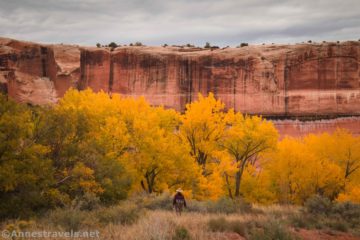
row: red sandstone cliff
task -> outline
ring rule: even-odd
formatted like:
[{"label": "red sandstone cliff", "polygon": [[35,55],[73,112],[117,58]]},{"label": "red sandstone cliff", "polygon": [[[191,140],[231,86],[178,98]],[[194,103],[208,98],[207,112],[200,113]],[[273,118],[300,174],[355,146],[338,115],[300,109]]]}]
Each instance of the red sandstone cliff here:
[{"label": "red sandstone cliff", "polygon": [[80,54],[79,48],[75,46],[53,45],[41,45],[29,42],[24,42],[8,39],[0,38],[0,82],[2,91],[8,93],[9,96],[20,102],[26,102],[36,104],[43,104],[56,102],[70,87],[76,87],[80,74],[79,70]]},{"label": "red sandstone cliff", "polygon": [[89,86],[96,90],[119,92],[125,95],[144,95],[151,103],[183,110],[186,104],[197,97],[198,92],[205,94],[211,91],[225,103],[227,107],[232,107],[239,111],[254,114],[287,116],[322,115],[331,116],[360,114],[360,73],[359,68],[360,42],[348,42],[340,44],[329,43],[323,44],[317,44],[253,46],[235,49],[190,51],[191,49],[152,47],[130,47],[119,48],[110,53],[106,50],[81,49],[81,71],[80,86],[85,87]]},{"label": "red sandstone cliff", "polygon": [[[187,103],[197,98],[197,93],[212,92],[225,103],[227,107],[246,113],[277,117],[310,117],[321,118],[360,115],[360,42],[283,45],[265,45],[211,50],[205,49],[170,47],[121,47],[111,51],[101,48],[66,45],[45,45],[0,38],[0,88],[18,101],[39,104],[55,102],[70,87],[81,89],[89,87],[96,91],[114,92],[132,96],[144,96],[153,104],[183,110]],[[294,135],[301,134],[299,123],[293,122],[284,130]],[[352,132],[360,130],[360,120],[355,120],[355,125],[351,127]],[[327,126],[340,126],[349,124],[338,124],[343,120],[337,120]],[[276,122],[280,131],[286,126]],[[299,129],[294,134],[292,129]]]}]

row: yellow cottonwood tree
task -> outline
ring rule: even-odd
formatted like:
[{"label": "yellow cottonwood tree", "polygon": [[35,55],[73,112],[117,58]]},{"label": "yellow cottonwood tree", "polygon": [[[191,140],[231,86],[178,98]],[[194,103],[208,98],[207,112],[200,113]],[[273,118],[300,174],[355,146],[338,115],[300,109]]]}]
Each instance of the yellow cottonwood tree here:
[{"label": "yellow cottonwood tree", "polygon": [[272,188],[271,181],[270,182],[269,172],[263,170],[261,166],[256,166],[248,164],[244,171],[242,178],[241,193],[245,200],[252,203],[271,204],[277,201],[276,195]]},{"label": "yellow cottonwood tree", "polygon": [[129,127],[130,129],[132,149],[127,156],[127,165],[132,167],[137,176],[136,182],[141,183],[134,186],[141,186],[147,193],[160,192],[170,188],[181,187],[186,189],[193,178],[194,168],[195,165],[188,153],[188,149],[181,142],[175,133],[179,118],[178,114],[172,110],[166,110],[161,107],[152,108],[148,104],[147,107],[142,106],[138,111],[133,113],[137,115],[132,117],[128,116],[132,121]]},{"label": "yellow cottonwood tree", "polygon": [[[231,156],[235,170],[235,174],[227,172],[224,173],[230,197],[238,197],[240,194],[241,181],[244,171],[248,164],[254,165],[258,155],[274,148],[276,144],[278,136],[277,132],[272,123],[265,120],[260,117],[254,116],[244,116],[240,113],[236,113],[231,109],[227,114],[226,119],[228,127],[226,128],[222,137],[219,142],[222,148],[226,149],[227,153]],[[235,179],[235,184],[230,183],[230,178]]]},{"label": "yellow cottonwood tree", "polygon": [[126,197],[131,184],[131,178],[125,169],[122,159],[130,144],[128,129],[119,111],[122,101],[117,95],[112,99],[106,94],[102,92],[96,94],[90,90],[81,91],[73,90],[69,90],[58,104],[42,113],[43,117],[39,124],[37,133],[41,142],[45,145],[49,146],[50,154],[56,170],[55,177],[56,181],[55,188],[52,193],[59,191],[65,195],[69,195],[68,199],[80,196],[86,193],[90,193],[98,195],[105,202],[112,203],[120,200]]},{"label": "yellow cottonwood tree", "polygon": [[319,135],[310,135],[305,138],[305,140],[310,149],[320,158],[326,159],[332,163],[337,165],[341,170],[341,180],[340,178],[341,187],[338,192],[335,192],[333,198],[339,197],[339,200],[352,199],[352,202],[359,198],[355,196],[360,184],[360,137],[354,136],[346,130],[342,129],[337,129],[333,134],[326,133]]},{"label": "yellow cottonwood tree", "polygon": [[269,176],[271,185],[271,190],[276,194],[277,202],[282,203],[291,203],[302,204],[306,199],[315,194],[320,194],[331,198],[341,188],[341,171],[340,167],[324,158],[319,158],[311,150],[303,139],[286,138],[279,142],[278,145],[277,150],[266,155],[262,161],[262,166],[264,171]]},{"label": "yellow cottonwood tree", "polygon": [[226,127],[224,105],[221,101],[216,99],[211,92],[207,97],[203,97],[200,93],[198,100],[191,103],[187,104],[185,113],[181,117],[181,122],[179,130],[179,135],[183,142],[189,146],[189,151],[191,156],[201,169],[202,177],[199,176],[198,183],[194,189],[194,193],[197,198],[215,199],[223,195],[223,180],[219,171],[219,149],[218,142],[222,137]]},{"label": "yellow cottonwood tree", "polygon": [[183,140],[189,144],[190,148],[190,154],[202,168],[204,176],[211,174],[212,170],[212,162],[211,158],[213,153],[217,150],[217,143],[222,136],[226,125],[224,118],[225,118],[224,105],[220,100],[216,100],[213,94],[209,93],[208,97],[203,97],[200,93],[198,100],[191,103],[187,104],[185,113],[181,116],[180,135]]},{"label": "yellow cottonwood tree", "polygon": [[360,188],[359,184],[351,184],[351,183],[347,185],[344,192],[340,193],[337,199],[339,201],[343,202],[350,201],[356,203],[360,203]]},{"label": "yellow cottonwood tree", "polygon": [[0,203],[0,219],[7,217],[29,216],[35,209],[40,209],[47,205],[46,200],[43,193],[54,183],[52,163],[48,155],[50,151],[48,147],[38,142],[35,131],[35,119],[34,115],[26,105],[19,104],[0,94]]}]

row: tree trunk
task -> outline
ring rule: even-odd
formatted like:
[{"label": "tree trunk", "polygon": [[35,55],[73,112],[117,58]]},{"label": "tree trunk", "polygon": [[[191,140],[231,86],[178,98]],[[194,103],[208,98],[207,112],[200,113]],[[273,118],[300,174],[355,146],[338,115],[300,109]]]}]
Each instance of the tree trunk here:
[{"label": "tree trunk", "polygon": [[242,160],[241,164],[240,164],[238,172],[236,174],[235,178],[236,182],[235,187],[235,197],[239,197],[240,196],[240,192],[241,180],[245,166],[246,160],[245,158],[244,160]]},{"label": "tree trunk", "polygon": [[225,173],[225,178],[226,182],[229,195],[230,198],[233,199],[233,197],[231,189],[231,185],[230,185],[228,177],[229,177],[227,173]]},{"label": "tree trunk", "polygon": [[144,177],[146,181],[147,189],[146,187],[143,181],[144,180],[141,180],[141,184],[142,188],[150,194],[153,192],[154,192],[155,180],[156,176],[158,175],[160,171],[156,172],[157,166],[150,171],[149,170],[145,173]]},{"label": "tree trunk", "polygon": [[148,190],[146,188],[143,180],[140,181],[141,187],[142,187],[144,191],[148,192]]},{"label": "tree trunk", "polygon": [[240,170],[236,173],[235,178],[236,182],[235,185],[235,197],[238,197],[240,195],[240,191],[241,177],[241,170],[239,169]]},{"label": "tree trunk", "polygon": [[148,189],[148,193],[151,194],[153,191],[153,187],[151,181],[150,182],[147,178]]},{"label": "tree trunk", "polygon": [[148,192],[150,195],[153,191],[154,180],[155,176],[154,176],[153,172],[149,172],[151,173],[146,176],[146,180],[148,188]]}]

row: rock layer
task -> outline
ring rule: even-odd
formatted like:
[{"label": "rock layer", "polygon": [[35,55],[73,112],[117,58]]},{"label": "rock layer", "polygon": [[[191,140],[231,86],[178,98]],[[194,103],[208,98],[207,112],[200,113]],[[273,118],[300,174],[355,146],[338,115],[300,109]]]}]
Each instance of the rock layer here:
[{"label": "rock layer", "polygon": [[[212,92],[225,103],[226,107],[250,114],[259,114],[273,118],[305,118],[309,120],[360,115],[360,71],[359,66],[360,42],[351,41],[340,43],[250,46],[241,48],[209,49],[178,47],[152,47],[138,46],[116,48],[113,52],[106,48],[84,47],[69,45],[45,45],[0,38],[0,90],[20,102],[42,104],[56,102],[71,87],[82,89],[89,87],[96,91],[103,91],[111,93],[120,93],[127,96],[144,96],[152,105],[161,105],[183,111],[186,105],[198,97],[198,93],[206,94]],[[344,119],[327,120],[331,129],[335,128]],[[356,118],[356,124],[350,129],[360,129],[360,121]],[[299,126],[299,122],[287,122],[287,126]],[[296,136],[291,127],[286,127],[287,131]],[[306,122],[312,126],[318,123]],[[280,123],[278,129],[285,129]],[[336,120],[336,124],[329,123]]]},{"label": "rock layer", "polygon": [[41,104],[54,103],[71,87],[75,87],[78,81],[79,71],[79,57],[80,51],[78,47],[55,45],[43,45],[27,42],[22,42],[9,39],[0,39],[0,81],[2,84],[2,92],[6,92],[12,98],[20,102],[25,102],[33,104]]},{"label": "rock layer", "polygon": [[356,135],[360,135],[360,117],[340,117],[342,118],[330,119],[325,119],[308,121],[292,120],[272,120],[279,133],[282,138],[286,135],[296,137],[302,137],[310,133],[317,134],[325,132],[331,133],[335,131],[336,129],[340,128],[349,130],[352,134]]},{"label": "rock layer", "polygon": [[329,43],[323,44],[279,45],[245,47],[234,49],[204,50],[192,51],[184,48],[134,47],[117,48],[113,53],[106,50],[81,49],[81,75],[80,84],[81,88],[90,87],[96,90],[110,91],[133,96],[145,96],[153,105],[162,105],[180,110],[184,110],[186,104],[197,98],[198,93],[206,94],[212,92],[225,103],[227,107],[246,113],[270,116],[326,116],[359,115],[360,111],[359,61],[360,47],[360,42],[347,42],[340,44]]}]

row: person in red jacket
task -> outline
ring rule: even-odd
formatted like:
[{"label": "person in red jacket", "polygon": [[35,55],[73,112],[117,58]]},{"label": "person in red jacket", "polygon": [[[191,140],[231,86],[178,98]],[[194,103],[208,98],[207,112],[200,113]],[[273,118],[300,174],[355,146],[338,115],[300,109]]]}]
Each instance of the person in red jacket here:
[{"label": "person in red jacket", "polygon": [[180,188],[176,190],[176,193],[173,199],[173,207],[175,210],[177,215],[181,215],[181,214],[183,207],[186,207],[186,203],[184,195],[183,196],[182,191]]}]

